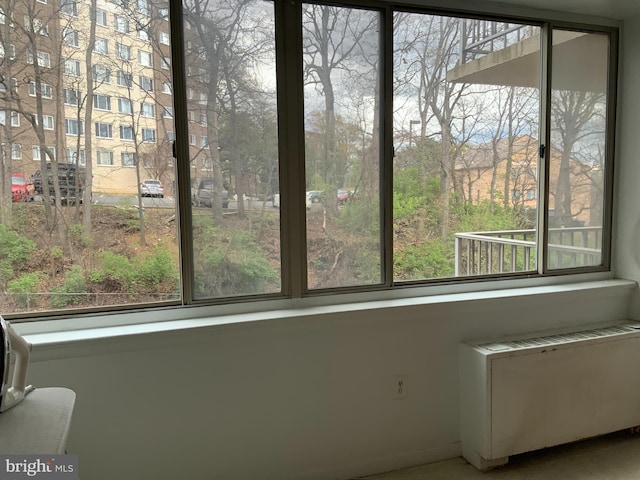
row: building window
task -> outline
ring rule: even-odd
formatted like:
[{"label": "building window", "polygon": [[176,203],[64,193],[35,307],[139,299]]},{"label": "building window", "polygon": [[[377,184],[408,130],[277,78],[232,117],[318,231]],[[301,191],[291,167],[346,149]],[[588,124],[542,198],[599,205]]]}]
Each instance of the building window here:
[{"label": "building window", "polygon": [[[44,152],[47,163],[55,159],[55,146],[48,146]],[[34,161],[41,161],[41,155],[42,147],[38,145],[34,145],[32,148],[32,157]],[[52,154],[54,158],[52,160],[51,156]]]},{"label": "building window", "polygon": [[116,32],[127,34],[130,33],[129,22],[127,18],[122,16],[116,15],[115,14],[114,21],[114,28]]},{"label": "building window", "polygon": [[81,72],[80,71],[80,61],[72,59],[64,59],[64,74],[79,77]]},{"label": "building window", "polygon": [[156,142],[156,130],[151,128],[142,128],[142,140],[143,142],[154,143]]},{"label": "building window", "polygon": [[129,88],[133,86],[133,78],[132,74],[122,71],[118,71],[117,76],[117,85]]},{"label": "building window", "polygon": [[190,145],[196,146],[196,135],[194,134],[190,134],[189,137],[189,141]]},{"label": "building window", "polygon": [[114,166],[114,158],[113,151],[103,150],[97,150],[96,155],[96,161],[98,166]]},{"label": "building window", "polygon": [[97,8],[96,13],[96,23],[98,26],[107,27],[108,25],[107,12],[103,10]]},{"label": "building window", "polygon": [[80,105],[81,91],[71,88],[64,88],[64,103],[67,105],[78,106]]},{"label": "building window", "polygon": [[19,127],[20,125],[20,117],[19,113],[15,111],[11,111],[10,116],[10,123],[12,127]]},{"label": "building window", "polygon": [[[52,89],[51,85],[50,85],[43,83],[41,85],[41,94],[42,98],[52,99]],[[37,91],[35,82],[30,82],[29,85],[29,95],[35,97]]]},{"label": "building window", "polygon": [[14,160],[18,160],[22,159],[22,152],[21,145],[19,144],[12,144],[11,147],[11,158]]},{"label": "building window", "polygon": [[60,9],[63,14],[72,16],[77,17],[78,13],[77,12],[77,2],[74,0],[61,0],[60,3]]},{"label": "building window", "polygon": [[171,95],[172,93],[172,91],[171,84],[167,82],[163,82],[162,87],[162,91],[163,93]]},{"label": "building window", "polygon": [[83,122],[77,119],[73,119],[67,118],[65,120],[66,134],[71,135],[78,136],[83,135]]},{"label": "building window", "polygon": [[173,118],[173,107],[163,107],[163,118]]},{"label": "building window", "polygon": [[150,78],[145,76],[139,76],[139,84],[140,90],[142,90],[148,92],[153,92],[153,79]]},{"label": "building window", "polygon": [[97,64],[92,66],[93,74],[93,79],[95,83],[102,84],[110,84],[110,69],[102,65]]},{"label": "building window", "polygon": [[71,164],[75,164],[79,165],[84,166],[86,165],[85,150],[83,149],[79,150],[79,154],[75,148],[66,148],[66,159],[67,163]]},{"label": "building window", "polygon": [[109,53],[108,40],[104,38],[96,37],[95,39],[94,48],[93,52],[102,55],[108,55]]},{"label": "building window", "polygon": [[111,138],[113,137],[112,132],[112,124],[109,123],[97,122],[95,124],[95,133],[96,137],[101,138]]},{"label": "building window", "polygon": [[135,167],[136,165],[135,157],[135,153],[131,152],[121,152],[121,165],[124,167]]},{"label": "building window", "polygon": [[208,140],[206,136],[201,136],[200,139],[200,147],[203,148],[208,148]]},{"label": "building window", "polygon": [[200,117],[200,122],[199,122],[201,126],[206,127],[207,125],[207,118],[206,114],[201,114]]},{"label": "building window", "polygon": [[161,62],[161,68],[166,70],[170,69],[171,63],[171,62],[170,58],[166,57],[162,57]]},{"label": "building window", "polygon": [[129,99],[123,98],[118,98],[118,110],[120,113],[131,114],[133,113],[132,104],[132,103]]},{"label": "building window", "polygon": [[175,139],[175,135],[173,131],[167,131],[166,133],[166,137],[169,142],[173,142]]},{"label": "building window", "polygon": [[[9,57],[12,61],[13,60],[15,59],[16,55],[15,45],[10,43],[9,48]],[[4,58],[5,56],[5,49],[4,44],[0,43],[0,57]]]},{"label": "building window", "polygon": [[152,67],[153,66],[152,57],[152,53],[143,50],[139,50],[138,53],[138,61],[140,65],[148,67]]},{"label": "building window", "polygon": [[72,29],[68,27],[62,27],[62,37],[65,44],[69,46],[75,47],[79,47],[79,36],[78,31]]},{"label": "building window", "polygon": [[94,97],[94,107],[97,109],[110,111],[111,109],[111,97],[107,95],[99,94],[95,94]]},{"label": "building window", "polygon": [[142,40],[144,41],[148,41],[150,40],[150,36],[145,29],[138,29],[137,32],[137,37]]},{"label": "building window", "polygon": [[160,43],[166,45],[170,45],[170,37],[168,33],[164,32],[160,31],[162,32],[159,32],[159,39]]},{"label": "building window", "polygon": [[46,130],[54,130],[54,117],[50,115],[43,115],[43,129]]},{"label": "building window", "polygon": [[[38,51],[36,55],[37,62],[38,66],[47,68],[51,67],[50,57],[50,53]],[[31,50],[27,50],[27,64],[34,64],[34,58],[33,54]]]},{"label": "building window", "polygon": [[127,62],[131,60],[131,46],[116,42],[116,58]]},{"label": "building window", "polygon": [[149,5],[148,0],[137,0],[137,12],[143,15],[147,15],[147,17],[150,13]]},{"label": "building window", "polygon": [[155,105],[150,103],[143,102],[141,105],[141,111],[140,113],[142,117],[151,118],[155,118]]},{"label": "building window", "polygon": [[48,28],[41,20],[37,18],[33,18],[25,15],[24,18],[24,23],[25,31],[29,32],[33,32],[44,36],[48,36]]},{"label": "building window", "polygon": [[121,125],[120,128],[120,138],[123,140],[133,140],[134,138],[134,134],[133,127],[130,125]]}]

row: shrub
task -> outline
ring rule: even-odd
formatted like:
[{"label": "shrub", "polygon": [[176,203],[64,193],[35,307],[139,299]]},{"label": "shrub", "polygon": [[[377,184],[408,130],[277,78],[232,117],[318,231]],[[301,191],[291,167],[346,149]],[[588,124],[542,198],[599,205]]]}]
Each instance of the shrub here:
[{"label": "shrub", "polygon": [[98,283],[108,283],[115,284],[115,291],[127,287],[130,291],[134,289],[134,281],[136,277],[136,267],[131,263],[127,257],[109,252],[103,252],[100,257],[101,263],[101,268],[93,272],[89,277],[91,282]]},{"label": "shrub", "polygon": [[0,225],[0,280],[3,285],[14,277],[14,269],[27,261],[29,257],[36,247],[36,243],[29,239],[19,235],[4,225]]},{"label": "shrub", "polygon": [[52,288],[51,303],[53,308],[64,308],[71,304],[76,305],[82,302],[88,290],[84,274],[80,266],[74,265],[66,272],[64,282],[62,286]]},{"label": "shrub", "polygon": [[195,245],[195,265],[199,267],[195,271],[196,291],[204,295],[214,295],[219,296],[240,294],[263,293],[269,283],[276,283],[278,275],[268,261],[266,254],[255,241],[254,236],[248,232],[228,228],[222,229],[212,225],[206,225],[203,221],[200,225],[204,232],[198,233],[197,238],[208,240]]},{"label": "shrub", "polygon": [[27,308],[32,308],[38,305],[37,296],[32,295],[37,292],[41,276],[40,272],[31,272],[23,275],[16,279],[9,281],[7,289],[8,292],[15,295],[14,300],[20,307]]}]

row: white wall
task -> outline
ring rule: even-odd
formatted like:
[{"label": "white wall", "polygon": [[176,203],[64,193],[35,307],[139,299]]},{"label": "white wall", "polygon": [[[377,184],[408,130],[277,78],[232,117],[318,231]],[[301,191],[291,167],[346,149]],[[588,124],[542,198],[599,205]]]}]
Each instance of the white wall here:
[{"label": "white wall", "polygon": [[[163,479],[183,478],[193,480],[338,479],[459,456],[457,351],[461,340],[624,318],[627,314],[629,286],[624,286],[443,304],[403,305],[403,301],[389,301],[389,307],[213,327],[174,337],[164,334],[93,343],[90,350],[73,345],[34,354],[29,381],[38,386],[68,386],[77,392],[77,402],[68,451],[79,454],[81,478],[94,480]],[[393,400],[393,375],[407,375],[408,397],[402,400]],[[69,358],[58,358],[64,351]]]},{"label": "white wall", "polygon": [[[615,256],[614,269],[618,277],[640,281],[640,145],[638,141],[640,129],[640,54],[640,15],[625,20],[621,36],[622,52],[618,127],[616,177],[615,221],[616,227],[614,237]],[[640,294],[636,293],[632,310],[633,318],[640,318]]]},{"label": "white wall", "polygon": [[[340,479],[459,455],[457,364],[457,346],[461,340],[563,326],[580,325],[628,317],[628,288],[613,288],[448,304],[431,304],[383,308],[214,327],[179,336],[151,335],[93,344],[94,352],[69,347],[69,359],[36,354],[29,380],[37,386],[55,385],[72,387],[79,395],[68,450],[79,455],[81,477],[92,480],[163,479],[186,478],[191,480]],[[640,281],[640,145],[637,140],[640,121],[640,16],[625,22],[623,67],[622,71],[616,194],[615,270],[618,276]],[[408,398],[392,400],[393,375],[407,375]],[[640,300],[633,309],[634,318],[640,318]]]}]

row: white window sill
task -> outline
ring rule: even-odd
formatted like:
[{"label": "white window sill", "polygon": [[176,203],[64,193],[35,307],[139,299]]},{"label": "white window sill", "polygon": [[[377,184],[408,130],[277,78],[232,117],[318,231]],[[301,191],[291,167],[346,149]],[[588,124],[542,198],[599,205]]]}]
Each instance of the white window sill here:
[{"label": "white window sill", "polygon": [[14,323],[15,328],[33,345],[32,356],[33,361],[98,354],[103,351],[127,351],[141,349],[140,341],[144,338],[146,347],[173,346],[202,341],[217,335],[224,329],[250,327],[254,324],[268,322],[273,325],[294,321],[319,320],[336,314],[422,306],[430,313],[445,312],[447,316],[470,314],[481,308],[496,308],[496,302],[502,303],[506,309],[511,305],[540,301],[540,296],[545,296],[545,302],[551,301],[556,297],[562,301],[576,301],[596,295],[603,296],[617,296],[629,298],[632,291],[637,286],[635,282],[615,279],[602,279],[589,281],[493,290],[432,295],[399,296],[402,291],[378,292],[374,295],[359,295],[360,302],[349,296],[343,300],[355,300],[336,304],[336,296],[294,300],[282,300],[241,305],[246,309],[249,305],[254,310],[233,314],[233,306],[195,307],[156,309],[133,313],[129,312],[106,315],[31,322]]}]

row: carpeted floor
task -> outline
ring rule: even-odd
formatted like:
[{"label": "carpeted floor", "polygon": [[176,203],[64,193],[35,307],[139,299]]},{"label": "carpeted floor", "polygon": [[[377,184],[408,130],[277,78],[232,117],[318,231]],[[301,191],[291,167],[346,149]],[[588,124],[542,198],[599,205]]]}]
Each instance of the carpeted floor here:
[{"label": "carpeted floor", "polygon": [[640,435],[631,435],[628,430],[592,439],[511,457],[507,466],[484,473],[478,471],[462,458],[458,458],[435,463],[361,478],[369,480],[552,480],[640,480]]}]

